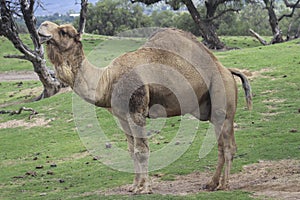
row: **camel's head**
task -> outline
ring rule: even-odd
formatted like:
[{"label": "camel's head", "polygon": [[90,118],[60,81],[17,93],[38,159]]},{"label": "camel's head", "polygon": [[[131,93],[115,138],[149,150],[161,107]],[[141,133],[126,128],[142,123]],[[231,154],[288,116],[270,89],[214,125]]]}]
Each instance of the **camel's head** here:
[{"label": "camel's head", "polygon": [[38,32],[40,43],[46,43],[47,47],[47,54],[49,59],[56,69],[56,73],[59,79],[65,83],[69,84],[70,86],[73,85],[78,69],[81,65],[81,64],[84,59],[84,54],[82,49],[82,45],[80,41],[80,35],[72,25],[58,25],[49,21],[45,21],[39,26]]},{"label": "camel's head", "polygon": [[45,41],[47,45],[52,45],[56,47],[61,51],[66,51],[73,47],[75,43],[80,43],[80,35],[77,31],[73,26],[68,24],[64,25],[60,25],[60,26],[54,23],[49,21],[44,21],[40,26],[38,30],[39,40],[40,38],[40,43],[45,43]]}]

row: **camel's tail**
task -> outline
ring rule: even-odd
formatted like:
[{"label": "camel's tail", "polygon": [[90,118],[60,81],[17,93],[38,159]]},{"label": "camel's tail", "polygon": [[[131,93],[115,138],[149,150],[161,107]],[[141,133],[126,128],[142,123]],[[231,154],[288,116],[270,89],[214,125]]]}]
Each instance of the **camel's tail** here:
[{"label": "camel's tail", "polygon": [[252,108],[252,98],[251,87],[249,82],[246,76],[241,72],[237,69],[229,68],[229,70],[232,74],[237,76],[241,79],[242,83],[245,93],[246,100],[247,104],[247,107],[250,111]]}]

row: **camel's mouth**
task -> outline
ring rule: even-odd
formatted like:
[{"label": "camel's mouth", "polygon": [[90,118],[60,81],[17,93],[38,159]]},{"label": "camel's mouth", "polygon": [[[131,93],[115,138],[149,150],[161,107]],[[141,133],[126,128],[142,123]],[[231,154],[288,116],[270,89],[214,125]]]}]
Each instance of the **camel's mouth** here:
[{"label": "camel's mouth", "polygon": [[39,38],[40,43],[42,44],[50,40],[51,38],[52,40],[52,35],[48,35],[38,32]]}]

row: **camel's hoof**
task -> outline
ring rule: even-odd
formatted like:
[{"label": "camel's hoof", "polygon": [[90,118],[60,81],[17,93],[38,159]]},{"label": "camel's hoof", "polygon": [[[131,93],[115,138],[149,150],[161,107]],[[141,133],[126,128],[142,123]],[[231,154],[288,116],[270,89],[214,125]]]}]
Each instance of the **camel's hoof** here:
[{"label": "camel's hoof", "polygon": [[230,188],[228,184],[224,185],[219,185],[217,188],[217,190],[221,190],[226,191],[230,190]]},{"label": "camel's hoof", "polygon": [[209,183],[208,183],[204,185],[203,186],[202,188],[203,190],[214,191],[218,188],[218,184],[216,184],[211,182]]},{"label": "camel's hoof", "polygon": [[149,186],[144,186],[140,187],[136,186],[132,185],[134,186],[129,187],[129,192],[132,192],[134,194],[152,194],[153,192],[151,187]]},{"label": "camel's hoof", "polygon": [[129,187],[128,190],[130,192],[135,193],[137,190],[137,185],[133,185]]}]

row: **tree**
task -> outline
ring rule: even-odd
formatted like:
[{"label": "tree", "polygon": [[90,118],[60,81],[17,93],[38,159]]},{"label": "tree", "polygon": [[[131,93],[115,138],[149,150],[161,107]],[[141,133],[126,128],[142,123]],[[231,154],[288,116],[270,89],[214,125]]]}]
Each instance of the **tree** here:
[{"label": "tree", "polygon": [[[31,62],[35,71],[43,85],[44,89],[41,95],[34,100],[38,100],[50,97],[56,94],[64,84],[59,81],[51,71],[47,68],[45,59],[44,58],[44,51],[43,46],[39,43],[39,39],[38,34],[36,28],[36,19],[34,15],[35,0],[13,0],[9,1],[5,0],[1,0],[0,17],[0,36],[3,36],[10,40],[14,46],[22,55],[7,55],[6,58],[14,58],[23,59]],[[26,25],[27,30],[30,35],[33,45],[32,49],[23,43],[19,36],[18,29],[15,22],[17,18],[23,18]],[[81,26],[79,32],[82,33],[85,22],[86,12],[87,0],[82,0],[82,8],[80,22]]]},{"label": "tree", "polygon": [[[30,61],[33,65],[33,67],[43,85],[44,89],[42,93],[36,100],[49,97],[55,94],[59,91],[62,86],[62,84],[51,74],[46,66],[46,62],[44,58],[44,52],[43,48],[39,42],[39,39],[35,24],[34,10],[35,0],[27,0],[13,1],[1,0],[1,4],[0,31],[0,35],[5,37],[9,39],[15,47],[22,55],[7,55],[6,58],[15,58],[22,59]],[[23,42],[20,38],[17,29],[15,21],[16,17],[22,17],[24,20],[33,45],[33,50],[26,45]]]},{"label": "tree", "polygon": [[[206,10],[205,16],[201,16],[200,12],[199,12],[194,3],[193,0],[164,0],[165,3],[169,4],[174,10],[178,10],[181,6],[185,5],[187,9],[198,28],[200,33],[204,40],[204,42],[209,48],[216,49],[221,49],[225,47],[225,46],[220,40],[217,35],[215,26],[213,21],[227,12],[238,11],[240,10],[238,4],[241,0],[205,0],[204,2]],[[143,3],[147,5],[155,4],[156,3],[164,1],[162,0],[131,0],[132,3],[139,2]]]},{"label": "tree", "polygon": [[[284,41],[282,31],[279,25],[279,22],[285,18],[287,17],[291,17],[294,15],[295,9],[300,7],[300,0],[297,0],[296,3],[289,3],[288,0],[284,0],[285,5],[286,7],[291,9],[291,13],[289,14],[283,14],[279,17],[275,10],[276,4],[279,1],[273,0],[263,0],[264,6],[265,4],[265,9],[268,11],[269,23],[270,26],[273,34],[273,38],[270,43],[271,44],[280,43]],[[266,45],[269,44],[261,37],[255,32],[252,30],[249,31],[263,44]],[[289,37],[286,38],[289,39]]]},{"label": "tree", "polygon": [[120,32],[137,28],[147,26],[150,24],[147,18],[143,13],[143,9],[138,5],[133,5],[126,0],[104,0],[98,2],[94,5],[90,4],[88,7],[88,13],[86,29],[87,32],[105,35],[115,35]]}]

